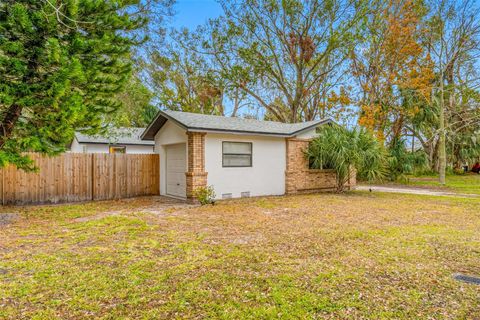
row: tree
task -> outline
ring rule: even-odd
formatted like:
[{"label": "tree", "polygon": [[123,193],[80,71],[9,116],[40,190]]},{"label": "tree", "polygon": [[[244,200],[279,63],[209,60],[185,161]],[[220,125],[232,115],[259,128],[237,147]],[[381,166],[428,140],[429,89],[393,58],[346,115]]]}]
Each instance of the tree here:
[{"label": "tree", "polygon": [[415,172],[415,170],[420,170],[424,169],[427,163],[426,154],[422,150],[418,151],[408,151],[405,145],[405,141],[403,139],[399,139],[395,138],[390,144],[388,150],[387,159],[387,163],[386,172],[390,181],[395,181],[401,179],[405,179],[407,174],[411,174]]},{"label": "tree", "polygon": [[[444,184],[446,167],[450,164],[458,168],[465,162],[478,155],[476,138],[478,134],[479,115],[478,88],[480,87],[477,63],[480,50],[480,9],[471,1],[434,0],[429,2],[414,0],[380,0],[373,3],[361,30],[362,38],[366,44],[353,51],[351,55],[353,74],[360,89],[357,103],[361,110],[359,123],[377,134],[379,139],[386,142],[391,154],[397,157],[394,162],[398,164],[396,172],[404,166],[407,154],[402,142],[408,136],[412,137],[412,150],[415,150],[415,140],[421,144],[428,157],[430,167],[439,172],[440,182]],[[415,157],[415,152],[411,153],[408,157]]]},{"label": "tree", "polygon": [[180,45],[175,43],[171,43],[160,50],[152,50],[150,53],[149,62],[146,66],[148,76],[148,80],[156,95],[156,97],[162,107],[173,110],[209,114],[223,115],[223,106],[224,92],[221,79],[215,76],[215,71],[211,69],[207,61],[204,56]]},{"label": "tree", "polygon": [[427,11],[422,1],[409,0],[374,1],[361,29],[362,40],[366,45],[357,47],[351,53],[352,73],[361,89],[357,103],[361,109],[359,123],[376,134],[381,141],[388,140],[392,143],[401,139],[405,119],[419,111],[419,101],[429,98],[433,76],[430,58],[423,47],[421,41],[424,31],[423,18]]},{"label": "tree", "polygon": [[142,13],[141,1],[129,0],[110,1],[92,0],[66,1],[40,0],[3,0],[0,5],[0,167],[12,162],[22,169],[32,169],[32,163],[20,153],[27,151],[33,151],[51,154],[60,153],[73,136],[75,129],[87,126],[92,133],[98,130],[103,124],[104,115],[114,112],[120,105],[114,96],[121,91],[131,72],[131,48],[143,42],[143,37],[137,33],[148,21]]},{"label": "tree", "polygon": [[146,127],[153,119],[159,110],[151,102],[154,94],[143,84],[136,74],[133,74],[130,78],[124,90],[117,94],[116,98],[121,104],[119,108],[106,119],[106,122],[116,127]]},{"label": "tree", "polygon": [[368,180],[373,180],[382,178],[385,173],[385,153],[383,147],[370,132],[363,128],[355,128],[352,130],[348,130],[343,127],[334,125],[322,127],[319,131],[318,137],[313,140],[307,149],[306,154],[313,168],[321,169],[326,167],[335,169],[337,180],[337,191],[342,192],[346,184],[353,169],[355,169],[359,176]]},{"label": "tree", "polygon": [[297,0],[281,1],[259,0],[221,0],[225,16],[209,22],[208,37],[203,43],[203,51],[213,57],[215,65],[231,88],[238,89],[263,108],[270,119],[285,122],[296,122],[318,118],[323,111],[330,111],[348,104],[348,89],[346,85],[340,90],[346,70],[344,63],[350,46],[354,45],[354,33],[364,9],[361,1],[348,0],[344,1],[301,1]]},{"label": "tree", "polygon": [[149,52],[149,60],[144,64],[147,75],[146,79],[154,91],[157,99],[161,106],[168,109],[227,116],[238,116],[240,109],[251,106],[244,93],[237,87],[233,86],[224,75],[211,56],[205,52],[202,47],[203,41],[210,30],[205,26],[198,26],[194,32],[186,29],[172,31],[170,35],[170,43],[160,48],[151,48]]},{"label": "tree", "polygon": [[[446,109],[445,127],[447,163],[457,170],[461,170],[461,166],[466,163],[475,163],[480,155],[480,128],[479,124],[480,114],[480,94],[476,90],[464,88],[459,88],[455,90],[459,98],[456,105],[452,111],[447,104]],[[406,127],[420,144],[422,148],[426,153],[429,167],[432,171],[438,172],[439,168],[438,154],[439,148],[439,108],[438,101],[430,101],[420,108],[420,111],[407,121]]]},{"label": "tree", "polygon": [[480,115],[477,89],[480,84],[476,65],[480,51],[480,9],[470,1],[459,2],[451,0],[437,0],[430,3],[432,13],[428,22],[428,33],[425,40],[430,54],[434,63],[436,78],[431,101],[432,109],[438,111],[438,128],[430,139],[435,139],[437,143],[439,182],[444,185],[447,163],[447,145],[450,132],[453,139],[457,134],[469,130],[474,133],[480,122]]}]

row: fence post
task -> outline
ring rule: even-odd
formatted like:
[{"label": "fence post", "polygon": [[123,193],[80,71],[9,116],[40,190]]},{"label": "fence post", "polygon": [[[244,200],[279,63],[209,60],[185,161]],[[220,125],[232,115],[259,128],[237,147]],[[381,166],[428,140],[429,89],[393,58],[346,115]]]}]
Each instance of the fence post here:
[{"label": "fence post", "polygon": [[117,194],[117,181],[116,166],[117,154],[115,153],[113,153],[113,177],[110,177],[110,179],[113,179],[113,184],[112,182],[113,188],[113,199],[117,199],[119,198]]},{"label": "fence post", "polygon": [[6,205],[5,204],[4,194],[5,192],[4,178],[5,172],[5,167],[1,169],[2,181],[1,180],[2,188],[2,206]]},{"label": "fence post", "polygon": [[91,175],[91,198],[92,202],[94,200],[94,196],[95,192],[94,193],[95,183],[95,173],[94,169],[95,165],[94,157],[94,153],[91,153],[90,155],[91,159],[90,163],[91,167],[91,171],[90,169]]}]

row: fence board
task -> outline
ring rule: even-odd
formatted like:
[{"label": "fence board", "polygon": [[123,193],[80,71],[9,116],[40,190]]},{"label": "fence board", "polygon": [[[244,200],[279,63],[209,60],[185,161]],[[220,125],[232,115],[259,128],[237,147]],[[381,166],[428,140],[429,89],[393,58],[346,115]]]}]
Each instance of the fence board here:
[{"label": "fence board", "polygon": [[27,173],[21,170],[17,170],[14,166],[9,166],[0,170],[0,191],[2,204],[26,204],[71,202],[91,200],[98,200],[115,199],[146,195],[159,195],[159,156],[155,154],[103,154],[67,153],[54,157],[47,157],[39,154],[31,153],[29,155],[35,162],[40,171],[33,173]]}]

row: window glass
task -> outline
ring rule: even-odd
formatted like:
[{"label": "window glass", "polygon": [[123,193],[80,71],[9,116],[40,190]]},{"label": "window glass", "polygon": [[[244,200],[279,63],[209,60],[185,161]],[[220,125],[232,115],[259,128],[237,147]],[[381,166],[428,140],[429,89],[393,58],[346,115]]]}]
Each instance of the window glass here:
[{"label": "window glass", "polygon": [[223,142],[223,153],[226,154],[251,154],[251,144],[249,143],[228,142],[227,142]]},{"label": "window glass", "polygon": [[109,151],[109,153],[126,153],[126,148],[125,146],[121,146],[117,147],[110,146]]},{"label": "window glass", "polygon": [[228,155],[224,155],[223,159],[224,161],[223,162],[224,166],[240,166],[238,167],[245,166],[251,166],[251,156],[249,155],[232,155],[226,154]]},{"label": "window glass", "polygon": [[223,142],[223,157],[222,161],[224,167],[252,167],[252,143],[246,142]]}]

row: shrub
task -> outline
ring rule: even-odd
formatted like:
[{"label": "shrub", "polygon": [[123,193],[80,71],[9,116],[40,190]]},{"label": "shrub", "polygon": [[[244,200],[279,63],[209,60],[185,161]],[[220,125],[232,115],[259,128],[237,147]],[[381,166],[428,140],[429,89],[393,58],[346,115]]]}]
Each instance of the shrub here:
[{"label": "shrub", "polygon": [[329,167],[335,170],[337,178],[337,191],[343,191],[352,169],[356,170],[360,178],[371,180],[381,179],[384,175],[385,157],[385,152],[383,147],[372,135],[364,129],[358,128],[351,130],[335,125],[321,127],[318,137],[313,140],[306,152],[306,156],[311,164],[313,168],[318,168]]},{"label": "shrub", "polygon": [[215,195],[215,194],[214,190],[212,186],[209,186],[205,187],[199,187],[194,190],[194,195],[200,203],[201,205],[212,204],[214,203]]},{"label": "shrub", "polygon": [[420,172],[424,171],[428,168],[427,163],[428,165],[427,157],[424,151],[422,150],[412,152],[408,151],[403,140],[399,139],[394,139],[390,144],[388,151],[387,168],[388,176],[391,181],[406,180],[408,174],[413,174],[416,172]]}]

